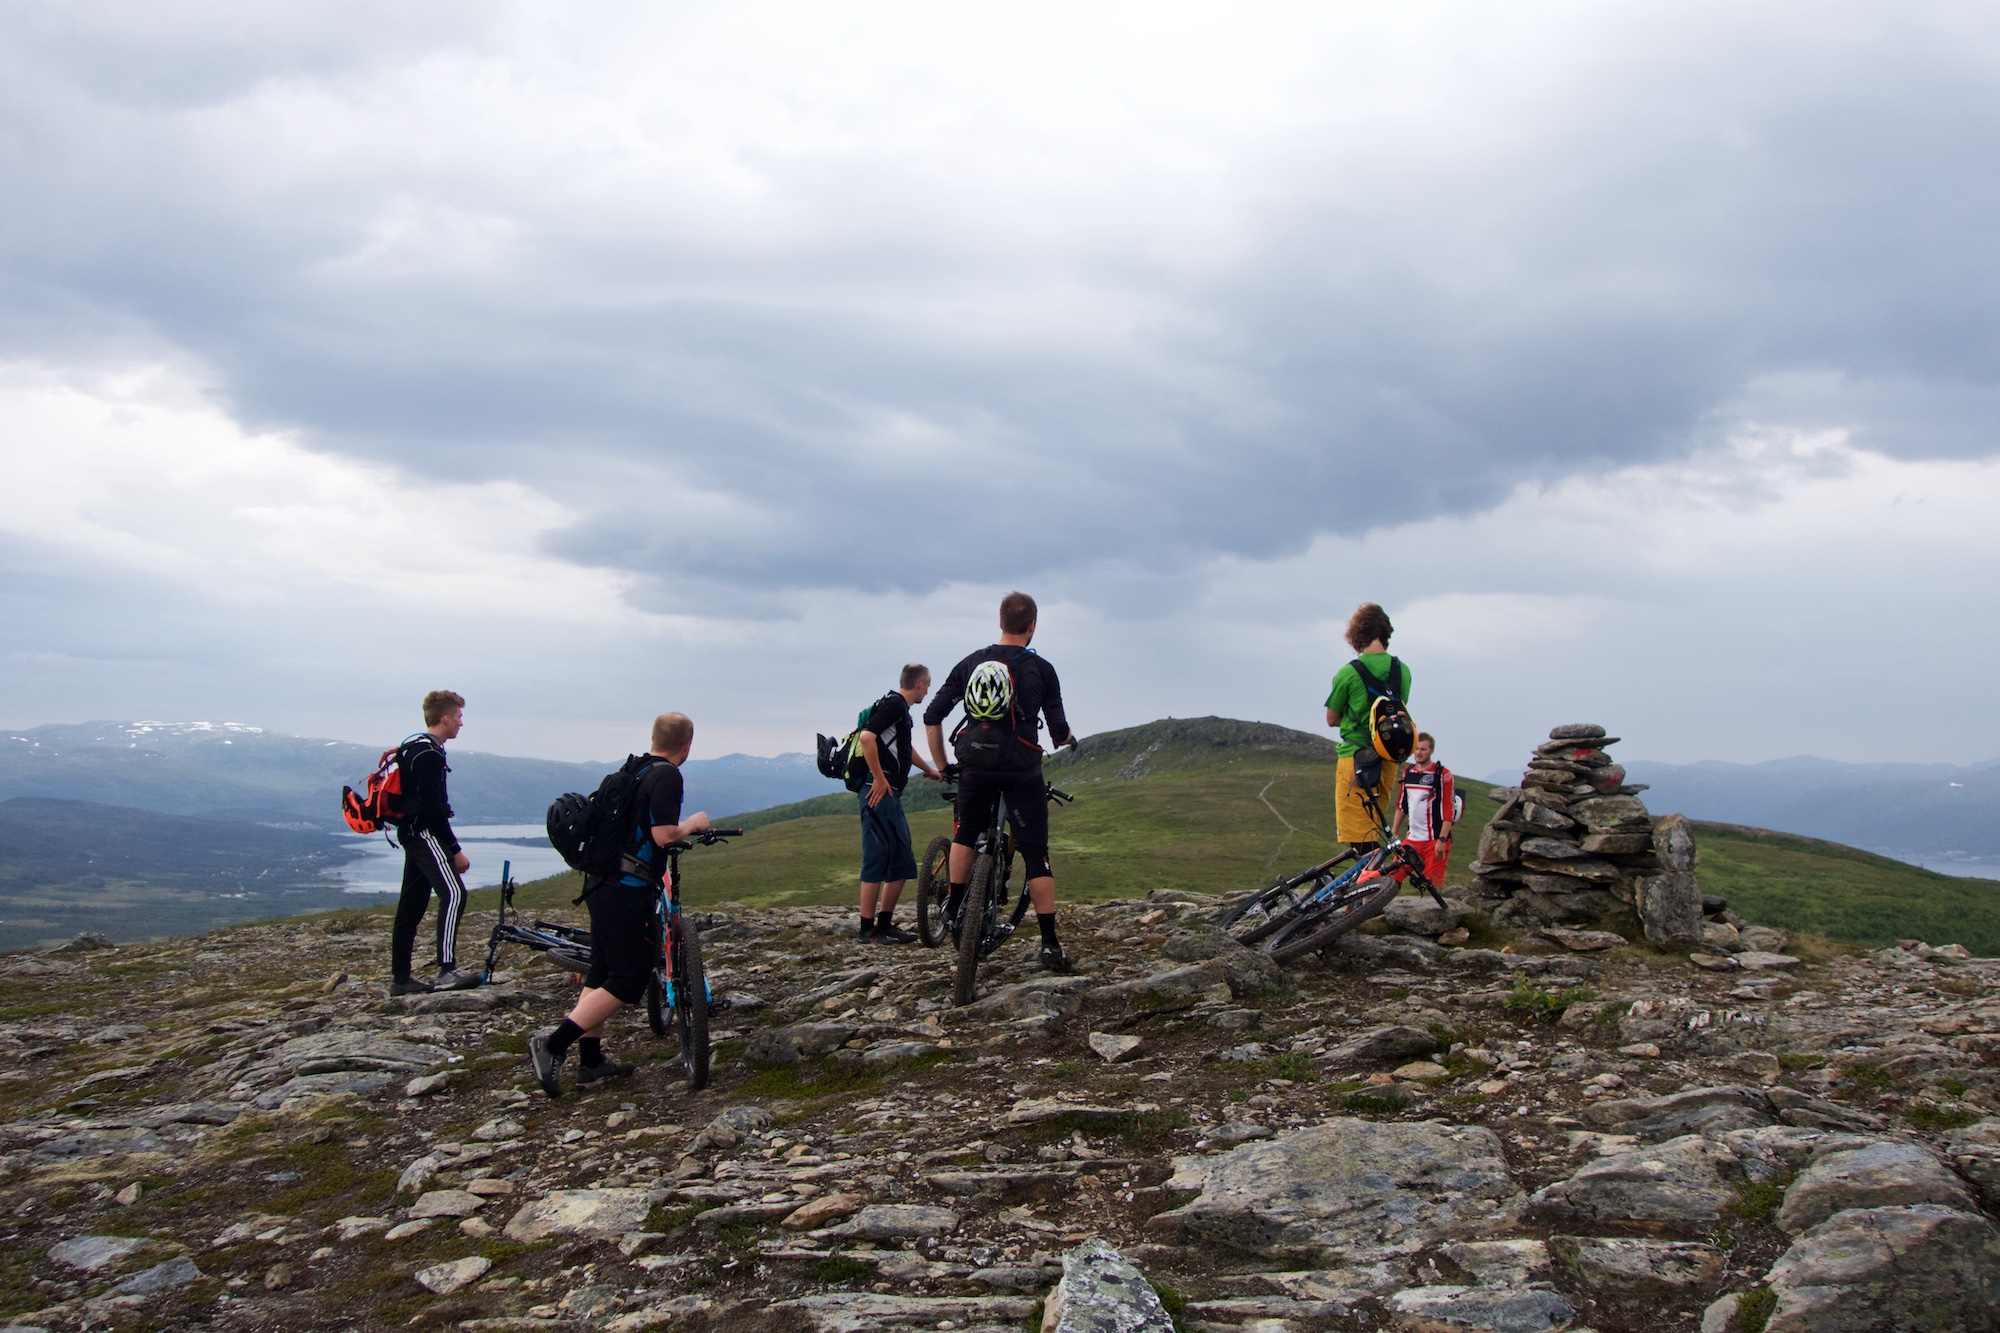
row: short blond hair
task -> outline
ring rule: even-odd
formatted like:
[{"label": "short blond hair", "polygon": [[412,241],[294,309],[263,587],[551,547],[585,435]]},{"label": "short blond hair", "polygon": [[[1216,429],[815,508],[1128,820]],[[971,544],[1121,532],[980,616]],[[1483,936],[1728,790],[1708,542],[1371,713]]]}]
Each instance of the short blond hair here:
[{"label": "short blond hair", "polygon": [[455,692],[444,690],[433,690],[425,696],[422,703],[422,713],[426,727],[438,725],[452,711],[463,711],[465,699]]},{"label": "short blond hair", "polygon": [[692,721],[684,714],[670,711],[658,715],[652,725],[650,750],[660,754],[672,754],[690,746],[694,730]]}]

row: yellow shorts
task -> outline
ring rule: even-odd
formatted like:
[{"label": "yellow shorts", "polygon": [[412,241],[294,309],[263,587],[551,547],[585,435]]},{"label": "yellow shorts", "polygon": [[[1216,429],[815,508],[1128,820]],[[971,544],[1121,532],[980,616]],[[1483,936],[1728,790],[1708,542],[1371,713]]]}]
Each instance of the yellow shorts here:
[{"label": "yellow shorts", "polygon": [[1339,840],[1347,843],[1387,841],[1385,825],[1394,821],[1393,799],[1398,783],[1399,765],[1383,761],[1376,800],[1380,818],[1370,811],[1365,799],[1367,790],[1354,783],[1354,756],[1344,756],[1338,759],[1336,775],[1336,800],[1337,832]]}]

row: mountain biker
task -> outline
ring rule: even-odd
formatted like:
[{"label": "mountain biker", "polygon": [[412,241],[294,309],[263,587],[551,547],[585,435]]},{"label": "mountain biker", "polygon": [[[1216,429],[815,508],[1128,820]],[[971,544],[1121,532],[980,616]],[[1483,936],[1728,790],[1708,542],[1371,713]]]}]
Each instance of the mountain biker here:
[{"label": "mountain biker", "polygon": [[893,925],[893,914],[905,883],[917,873],[908,823],[901,804],[912,764],[936,781],[943,775],[913,751],[911,708],[924,701],[930,690],[931,676],[927,667],[914,663],[903,666],[897,689],[884,694],[861,725],[858,742],[873,781],[859,796],[862,842],[858,941],[902,945],[918,937]]},{"label": "mountain biker", "polygon": [[[463,877],[470,864],[452,830],[444,743],[460,734],[465,700],[454,691],[430,691],[421,703],[426,729],[403,743],[396,761],[402,773],[407,815],[397,832],[405,857],[399,900],[392,929],[392,995],[473,988],[482,984],[482,973],[457,970],[455,959],[456,936],[468,896]],[[416,934],[434,893],[441,901],[436,934],[437,978],[429,984],[413,977],[413,955]]]},{"label": "mountain biker", "polygon": [[684,714],[667,711],[653,721],[648,754],[627,763],[638,763],[637,816],[628,839],[632,860],[617,879],[587,877],[584,888],[591,929],[590,967],[575,1007],[550,1034],[531,1034],[526,1045],[536,1078],[549,1098],[561,1096],[558,1074],[571,1044],[578,1046],[581,1067],[576,1080],[578,1087],[633,1074],[637,1066],[608,1058],[600,1045],[604,1022],[622,1006],[642,1001],[661,946],[654,932],[656,896],[667,864],[663,846],[711,827],[705,811],[681,819],[684,786],[680,769],[691,751],[694,724]]},{"label": "mountain biker", "polygon": [[[1353,661],[1338,669],[1325,704],[1327,726],[1340,729],[1336,775],[1337,837],[1359,852],[1371,851],[1384,841],[1395,818],[1393,802],[1398,780],[1397,764],[1383,760],[1378,781],[1372,786],[1356,782],[1356,755],[1365,748],[1372,750],[1369,692]],[[1386,649],[1394,627],[1382,606],[1371,602],[1359,605],[1346,626],[1345,637],[1361,665],[1379,683],[1387,684],[1393,660]],[[1409,665],[1398,663],[1398,679],[1393,683],[1402,702],[1408,703],[1411,680]]]},{"label": "mountain biker", "polygon": [[1402,772],[1396,807],[1398,820],[1407,821],[1406,843],[1422,856],[1424,874],[1435,885],[1444,886],[1450,847],[1450,837],[1460,808],[1452,772],[1434,759],[1436,742],[1431,733],[1419,732],[1410,763]]},{"label": "mountain biker", "polygon": [[1045,969],[1063,974],[1074,967],[1056,935],[1055,886],[1048,855],[1048,803],[1038,742],[1041,715],[1058,746],[1073,743],[1074,736],[1064,714],[1057,671],[1029,647],[1037,628],[1038,608],[1031,596],[1010,591],[1000,604],[998,641],[967,656],[952,669],[924,712],[926,735],[935,767],[945,768],[943,720],[965,697],[976,668],[989,661],[1004,664],[1012,678],[1011,720],[1014,736],[1026,750],[1019,768],[984,770],[961,764],[956,813],[957,826],[949,858],[949,891],[945,916],[956,924],[962,914],[978,836],[988,828],[1004,793],[1041,935],[1040,962]]}]

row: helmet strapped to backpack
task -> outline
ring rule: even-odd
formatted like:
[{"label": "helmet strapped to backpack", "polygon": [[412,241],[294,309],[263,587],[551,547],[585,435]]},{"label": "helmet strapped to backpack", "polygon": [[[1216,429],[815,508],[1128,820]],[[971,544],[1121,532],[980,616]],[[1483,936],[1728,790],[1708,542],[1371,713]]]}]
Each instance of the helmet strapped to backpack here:
[{"label": "helmet strapped to backpack", "polygon": [[996,660],[981,662],[971,673],[964,694],[964,708],[968,717],[982,721],[993,721],[1007,715],[1012,708],[1014,700],[1014,685],[1011,671],[1006,664]]},{"label": "helmet strapped to backpack", "polygon": [[1391,657],[1386,674],[1386,681],[1376,679],[1358,657],[1351,663],[1369,698],[1367,721],[1370,741],[1377,755],[1384,761],[1401,764],[1413,753],[1417,738],[1417,728],[1407,707],[1401,699],[1401,666],[1399,660]]}]

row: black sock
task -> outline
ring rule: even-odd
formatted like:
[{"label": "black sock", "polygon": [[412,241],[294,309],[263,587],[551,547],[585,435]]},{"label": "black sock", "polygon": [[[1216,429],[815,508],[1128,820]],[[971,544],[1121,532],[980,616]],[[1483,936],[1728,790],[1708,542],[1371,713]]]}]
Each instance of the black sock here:
[{"label": "black sock", "polygon": [[602,1050],[600,1038],[584,1036],[577,1041],[581,1065],[588,1067],[594,1067],[603,1063],[605,1058]]},{"label": "black sock", "polygon": [[1037,913],[1038,924],[1040,929],[1042,946],[1047,947],[1054,947],[1058,945],[1058,941],[1056,933],[1056,915],[1052,912],[1047,913]]},{"label": "black sock", "polygon": [[952,883],[949,888],[946,906],[946,915],[951,916],[956,916],[962,911],[969,886],[963,883]]},{"label": "black sock", "polygon": [[871,933],[874,930],[875,920],[872,916],[865,915],[860,916],[860,933],[864,935]]},{"label": "black sock", "polygon": [[547,1038],[548,1050],[559,1060],[565,1055],[568,1049],[582,1034],[583,1030],[571,1020],[567,1016]]},{"label": "black sock", "polygon": [[879,912],[874,920],[875,927],[878,932],[885,930],[891,927],[893,923],[893,910]]}]

